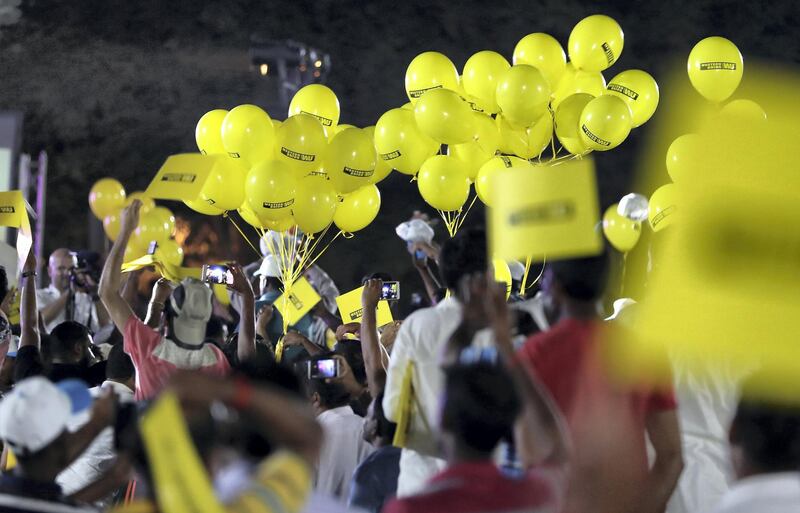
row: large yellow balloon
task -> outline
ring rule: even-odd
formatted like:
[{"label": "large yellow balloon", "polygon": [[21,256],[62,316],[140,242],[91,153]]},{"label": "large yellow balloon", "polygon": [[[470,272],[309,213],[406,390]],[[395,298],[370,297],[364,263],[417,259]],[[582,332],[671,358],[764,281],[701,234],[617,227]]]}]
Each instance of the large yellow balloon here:
[{"label": "large yellow balloon", "polygon": [[285,232],[297,224],[292,216],[288,216],[283,218],[276,221],[270,220],[265,220],[265,227],[270,230],[278,232]]},{"label": "large yellow balloon", "polygon": [[334,222],[341,231],[347,233],[353,233],[362,229],[369,225],[376,217],[380,208],[381,200],[380,193],[377,187],[373,184],[361,188],[343,197],[337,207],[334,216]]},{"label": "large yellow balloon", "polygon": [[223,211],[234,210],[238,208],[244,200],[244,187],[247,170],[240,159],[226,159],[223,166],[216,166],[204,185],[198,200]]},{"label": "large yellow balloon", "polygon": [[290,103],[288,116],[292,116],[303,113],[308,114],[316,118],[321,124],[327,134],[332,134],[340,119],[340,106],[339,101],[336,95],[331,89],[324,85],[320,84],[311,84],[303,87],[295,94]]},{"label": "large yellow balloon", "polygon": [[245,222],[254,228],[258,229],[259,228],[263,229],[267,225],[260,219],[258,217],[248,201],[246,199],[237,210],[236,210]]},{"label": "large yellow balloon", "polygon": [[145,192],[141,191],[136,191],[126,196],[124,205],[127,207],[135,200],[139,200],[142,204],[140,211],[140,215],[143,216],[150,212],[155,206],[155,201],[151,198],[145,195]]},{"label": "large yellow balloon", "polygon": [[436,155],[426,160],[421,167],[418,176],[418,187],[421,195],[427,203],[438,210],[449,211],[459,210],[464,204],[469,196],[470,182],[464,164],[459,160],[453,157],[442,155]]},{"label": "large yellow balloon", "polygon": [[641,235],[641,224],[617,213],[618,204],[615,203],[606,210],[603,217],[603,232],[610,243],[619,251],[626,253],[635,247]]},{"label": "large yellow balloon", "polygon": [[623,49],[624,43],[624,35],[620,26],[614,19],[604,15],[592,15],[581,20],[573,29],[569,36],[568,49],[570,60],[576,68],[591,71],[602,71],[614,64],[618,59]]},{"label": "large yellow balloon", "polygon": [[582,154],[588,150],[581,137],[580,118],[583,110],[586,106],[595,97],[586,93],[576,93],[563,100],[559,105],[555,113],[555,132],[562,146],[568,151],[573,154]]},{"label": "large yellow balloon", "polygon": [[677,210],[677,205],[676,198],[677,192],[675,184],[667,184],[660,187],[654,192],[649,201],[649,205],[648,220],[654,232],[658,232],[670,226],[674,223]]},{"label": "large yellow balloon", "polygon": [[89,196],[89,202],[91,210],[98,219],[103,219],[108,216],[119,212],[125,204],[126,195],[125,190],[121,183],[117,180],[112,178],[104,178],[97,181],[92,187]]},{"label": "large yellow balloon", "polygon": [[174,217],[172,220],[172,226],[170,226],[169,221],[160,213],[154,209],[147,214],[141,217],[138,225],[131,239],[130,244],[137,248],[140,253],[146,253],[149,247],[150,243],[154,241],[159,244],[168,239],[172,234],[174,227]]},{"label": "large yellow balloon", "polygon": [[274,128],[271,120],[266,112],[258,106],[246,104],[233,108],[224,118],[222,126],[221,138],[226,152],[233,158],[241,158],[250,166],[257,164],[272,157],[275,138]]},{"label": "large yellow balloon", "polygon": [[310,175],[299,180],[297,184],[297,190],[295,204],[293,210],[293,217],[300,229],[307,234],[317,233],[329,226],[333,219],[338,202],[336,192],[327,177],[316,175]]},{"label": "large yellow balloon", "polygon": [[246,197],[250,207],[260,220],[264,221],[269,220],[277,221],[290,215],[295,201],[297,181],[296,175],[287,164],[280,161],[273,160],[263,162],[253,167],[247,175],[246,184]]},{"label": "large yellow balloon", "polygon": [[527,126],[538,120],[548,107],[551,91],[548,83],[540,71],[532,66],[523,64],[512,66],[500,77],[497,88],[496,97],[497,102],[504,116],[512,122],[522,126]]},{"label": "large yellow balloon", "polygon": [[229,111],[222,109],[216,109],[208,112],[201,117],[196,126],[195,136],[197,147],[203,155],[225,153],[225,149],[222,140],[222,125],[225,117]]},{"label": "large yellow balloon", "polygon": [[457,69],[451,60],[439,52],[424,52],[413,59],[407,69],[405,77],[405,87],[409,99],[413,104],[428,90],[443,88],[455,91],[458,89],[459,81]]},{"label": "large yellow balloon", "polygon": [[499,53],[491,51],[480,51],[469,58],[465,64],[462,75],[462,84],[466,94],[479,100],[482,106],[486,108],[490,114],[498,112],[499,108],[496,101],[496,95],[497,83],[500,75],[510,68],[508,61]]},{"label": "large yellow balloon", "polygon": [[493,195],[492,183],[497,175],[511,168],[517,168],[532,167],[528,161],[512,156],[497,156],[486,162],[481,168],[475,182],[475,186],[478,196],[483,203],[488,206],[492,207],[492,193]]},{"label": "large yellow balloon", "polygon": [[206,215],[210,215],[214,216],[223,214],[225,212],[223,210],[207,203],[207,202],[200,199],[194,200],[184,200],[183,203],[191,209],[196,212]]},{"label": "large yellow balloon", "polygon": [[607,151],[620,145],[629,135],[631,128],[631,115],[630,110],[623,100],[617,97],[608,95],[602,95],[590,101],[583,110],[580,119],[580,125],[582,142],[587,148],[598,151]]},{"label": "large yellow balloon", "polygon": [[659,99],[659,88],[652,76],[645,71],[633,69],[624,71],[617,75],[608,83],[606,93],[621,98],[630,108],[632,116],[632,124],[634,128],[642,125],[653,115],[657,107]]},{"label": "large yellow balloon", "polygon": [[551,104],[553,109],[557,109],[562,101],[568,97],[578,93],[583,93],[590,94],[595,97],[605,93],[606,81],[601,72],[597,72],[578,70],[573,70],[571,63],[567,65],[567,70],[561,80],[558,87],[554,93]]},{"label": "large yellow balloon", "polygon": [[184,255],[184,251],[174,239],[166,239],[158,244],[155,252],[155,256],[162,261],[177,267],[182,266]]},{"label": "large yellow balloon", "polygon": [[174,215],[168,208],[161,206],[156,206],[150,213],[149,215],[155,218],[160,225],[167,227],[167,231],[170,237],[174,235],[176,226],[176,220]]},{"label": "large yellow balloon", "polygon": [[289,117],[281,126],[278,133],[278,150],[277,159],[293,170],[297,178],[301,178],[309,173],[322,167],[322,162],[327,146],[327,140],[323,127],[317,119],[307,114],[299,114]]},{"label": "large yellow balloon", "polygon": [[526,64],[536,67],[544,76],[553,91],[554,91],[566,69],[566,56],[564,50],[555,38],[545,33],[532,33],[522,38],[515,47],[513,55],[513,65]]},{"label": "large yellow balloon", "polygon": [[445,89],[431,90],[416,101],[414,113],[416,124],[421,132],[435,141],[445,144],[461,144],[472,140],[474,134],[472,124],[472,112],[469,106],[456,92]]},{"label": "large yellow balloon", "polygon": [[384,160],[395,169],[404,174],[415,175],[424,160],[438,152],[440,144],[422,133],[416,125],[414,112],[406,109],[399,108],[390,110],[381,116],[376,125],[375,132],[375,145],[379,158]]},{"label": "large yellow balloon", "polygon": [[[392,166],[386,161],[377,155],[377,148],[376,150],[376,164],[375,171],[371,179],[371,183],[378,183],[386,178],[392,172]],[[370,139],[374,148],[375,130],[375,126],[368,126],[363,129]]]},{"label": "large yellow balloon", "polygon": [[732,95],[738,87],[743,73],[743,59],[741,53],[734,43],[723,37],[714,36],[703,39],[694,46],[688,58],[687,69],[690,80],[694,88],[705,98],[714,102],[722,102]]},{"label": "large yellow balloon", "polygon": [[553,131],[553,121],[549,111],[546,111],[537,121],[528,127],[518,128],[511,124],[510,125],[501,114],[495,119],[500,133],[502,149],[504,153],[509,153],[524,159],[529,159],[541,154],[551,142]]},{"label": "large yellow balloon", "polygon": [[331,143],[326,154],[324,165],[324,169],[331,181],[333,188],[340,193],[349,193],[371,182],[375,171],[377,157],[373,142],[368,133],[356,128],[351,128],[337,134]]},{"label": "large yellow balloon", "polygon": [[484,114],[474,112],[472,115],[475,132],[474,140],[463,144],[448,146],[448,155],[457,158],[462,162],[470,180],[474,181],[481,166],[487,161],[495,155],[500,145],[500,133],[497,126],[492,118]]},{"label": "large yellow balloon", "polygon": [[111,214],[103,218],[103,225],[104,231],[108,238],[112,241],[116,240],[119,234],[121,227],[120,221],[121,221],[119,214]]},{"label": "large yellow balloon", "polygon": [[326,133],[329,145],[333,138],[337,135],[345,130],[353,128],[358,128],[353,125],[347,124],[339,124],[332,130],[327,130]]},{"label": "large yellow balloon", "polygon": [[695,134],[684,134],[675,139],[671,144],[667,151],[666,158],[666,165],[669,176],[676,183],[684,180],[698,170],[699,161],[703,153],[702,141],[699,135]]}]

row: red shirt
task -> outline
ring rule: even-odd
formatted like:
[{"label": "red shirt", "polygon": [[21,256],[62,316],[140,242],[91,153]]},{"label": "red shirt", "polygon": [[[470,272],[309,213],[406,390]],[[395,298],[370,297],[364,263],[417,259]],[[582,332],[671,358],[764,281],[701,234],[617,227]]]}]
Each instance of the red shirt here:
[{"label": "red shirt", "polygon": [[416,495],[394,500],[385,506],[382,513],[478,513],[529,512],[534,513],[556,511],[556,484],[538,471],[531,472],[523,479],[515,479],[505,476],[491,461],[481,462],[461,463],[450,466],[430,480],[423,491]]}]

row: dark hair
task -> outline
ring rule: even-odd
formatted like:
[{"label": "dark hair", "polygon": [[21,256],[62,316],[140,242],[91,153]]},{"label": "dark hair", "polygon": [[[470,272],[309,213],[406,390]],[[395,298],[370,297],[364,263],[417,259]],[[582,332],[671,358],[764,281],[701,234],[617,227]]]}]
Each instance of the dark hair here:
[{"label": "dark hair", "polygon": [[555,261],[548,264],[550,271],[567,296],[572,299],[584,301],[597,300],[603,293],[607,282],[608,272],[608,253],[604,251],[601,255],[583,258]]},{"label": "dark hair", "polygon": [[5,298],[9,291],[8,284],[8,280],[6,270],[4,266],[0,266],[0,301]]},{"label": "dark hair", "polygon": [[362,284],[366,284],[367,281],[375,279],[378,279],[384,282],[394,281],[393,280],[392,276],[388,273],[380,271],[365,275],[362,279]]},{"label": "dark hair", "polygon": [[391,444],[394,438],[397,426],[398,425],[388,420],[385,415],[382,404],[385,393],[382,389],[373,400],[373,416],[377,424],[376,434],[378,438],[384,440],[387,444]]},{"label": "dark hair", "polygon": [[74,353],[79,344],[86,340],[89,336],[89,332],[87,327],[75,321],[66,321],[57,325],[50,333],[50,350],[53,358],[62,358],[71,357]]},{"label": "dark hair", "polygon": [[489,455],[503,438],[510,437],[514,422],[521,409],[521,402],[516,392],[513,381],[503,369],[492,363],[481,362],[469,365],[456,364],[445,369],[445,398],[442,416],[442,428],[455,436],[459,442],[465,444],[473,450]]},{"label": "dark hair", "polygon": [[486,234],[484,228],[472,228],[461,231],[453,238],[445,242],[441,252],[439,262],[441,275],[446,287],[455,292],[463,276],[480,272],[486,272],[488,265],[486,239]]},{"label": "dark hair", "polygon": [[[341,383],[335,382],[328,382],[324,379],[307,379],[308,393],[311,395],[318,393],[320,400],[320,404],[327,409],[331,409],[347,405],[350,399],[349,394]],[[308,361],[314,362],[325,359],[333,358],[335,354],[332,351],[312,356]]]},{"label": "dark hair", "polygon": [[366,370],[363,355],[361,343],[359,340],[347,339],[337,342],[334,348],[334,353],[342,356],[347,362],[353,372],[355,379],[362,385],[366,384],[367,380]]},{"label": "dark hair", "polygon": [[106,378],[110,380],[119,381],[125,381],[135,376],[135,368],[129,355],[125,353],[121,344],[117,344],[112,347],[108,355],[106,366]]},{"label": "dark hair", "polygon": [[212,339],[216,340],[224,335],[224,324],[222,320],[216,316],[212,316],[206,324],[206,331],[205,335],[206,339]]},{"label": "dark hair", "polygon": [[282,290],[283,286],[282,282],[279,278],[270,276],[265,278],[265,283],[264,290],[262,290],[262,294],[267,288],[271,288],[277,290]]},{"label": "dark hair", "polygon": [[797,471],[800,467],[800,406],[770,402],[760,399],[753,391],[764,377],[763,373],[758,373],[747,380],[742,388],[742,396],[731,429],[731,443],[741,447],[748,462],[758,470],[767,472]]}]

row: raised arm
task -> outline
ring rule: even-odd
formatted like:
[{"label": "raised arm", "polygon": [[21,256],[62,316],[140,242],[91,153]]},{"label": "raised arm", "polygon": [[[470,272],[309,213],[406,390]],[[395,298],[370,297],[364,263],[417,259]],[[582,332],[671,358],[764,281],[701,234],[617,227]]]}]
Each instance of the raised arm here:
[{"label": "raised arm", "polygon": [[[169,300],[172,290],[169,280],[162,277],[157,280],[153,288],[150,301],[148,304],[146,316],[144,321],[147,326],[153,329],[158,330],[164,310],[166,305],[166,301]],[[131,306],[131,302],[126,298],[126,303]]]},{"label": "raised arm", "polygon": [[233,282],[228,288],[238,294],[242,297],[241,320],[238,335],[237,356],[240,363],[244,362],[254,357],[256,353],[255,302],[254,293],[252,287],[243,270],[239,264],[234,263],[230,265],[230,271],[233,278]]},{"label": "raised arm", "polygon": [[123,298],[120,292],[122,279],[121,270],[124,258],[124,253],[133,232],[138,224],[141,205],[141,201],[135,200],[121,212],[121,228],[119,234],[112,247],[104,266],[99,285],[99,292],[101,299],[118,330],[123,334],[129,319],[135,315],[132,309]]},{"label": "raised arm", "polygon": [[382,287],[382,280],[372,279],[365,284],[362,294],[363,315],[360,330],[361,347],[366,371],[369,390],[371,397],[377,397],[383,391],[386,384],[386,372],[383,367],[381,352],[377,328],[377,307]]},{"label": "raised arm", "polygon": [[646,429],[655,451],[655,459],[649,473],[647,481],[642,491],[639,511],[646,513],[663,513],[680,477],[684,465],[683,460],[679,424],[675,409],[650,412],[646,419]]},{"label": "raised arm", "polygon": [[36,266],[35,256],[31,248],[23,267],[22,279],[22,288],[20,306],[20,317],[21,331],[19,348],[27,346],[34,346],[38,349],[40,345],[39,316],[37,309],[36,288],[35,284]]}]

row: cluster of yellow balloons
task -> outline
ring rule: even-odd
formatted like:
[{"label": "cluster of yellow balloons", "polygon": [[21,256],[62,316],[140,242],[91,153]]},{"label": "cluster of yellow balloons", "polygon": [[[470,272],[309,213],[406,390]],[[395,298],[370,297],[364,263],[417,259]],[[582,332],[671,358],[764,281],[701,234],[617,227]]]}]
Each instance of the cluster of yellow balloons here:
[{"label": "cluster of yellow balloons", "polygon": [[654,232],[659,232],[674,224],[678,210],[677,205],[677,190],[675,184],[667,184],[656,189],[648,199],[641,195],[633,193],[625,196],[621,201],[610,206],[603,215],[602,224],[603,232],[610,244],[620,252],[627,253],[635,247],[639,240],[642,230],[641,224],[646,220]]},{"label": "cluster of yellow balloons", "polygon": [[173,238],[175,231],[175,218],[170,210],[162,206],[156,206],[154,200],[146,196],[140,191],[127,194],[123,186],[118,180],[111,178],[103,178],[94,183],[89,193],[89,205],[94,215],[102,221],[105,233],[110,240],[116,240],[120,230],[120,214],[122,209],[138,198],[143,204],[140,213],[140,221],[126,249],[125,260],[130,261],[146,254],[154,241],[157,245],[155,254],[161,256],[163,260],[179,267],[183,261],[183,250]]},{"label": "cluster of yellow balloons", "polygon": [[338,99],[332,89],[320,84],[311,84],[300,89],[291,100],[287,119],[283,122],[272,120],[266,112],[254,105],[240,105],[228,111],[219,109],[208,112],[199,120],[195,131],[197,146],[203,154],[228,154],[230,164],[208,180],[199,199],[184,203],[202,214],[217,215],[236,209],[247,223],[257,228],[284,231],[296,225],[305,233],[313,234],[324,230],[333,223],[342,231],[350,233],[363,229],[374,220],[380,207],[380,193],[375,184],[387,177],[393,168],[379,159],[373,136],[375,127],[361,129],[340,123],[340,107]]}]

